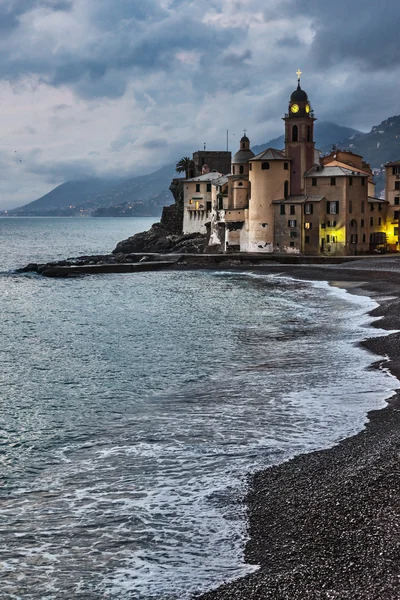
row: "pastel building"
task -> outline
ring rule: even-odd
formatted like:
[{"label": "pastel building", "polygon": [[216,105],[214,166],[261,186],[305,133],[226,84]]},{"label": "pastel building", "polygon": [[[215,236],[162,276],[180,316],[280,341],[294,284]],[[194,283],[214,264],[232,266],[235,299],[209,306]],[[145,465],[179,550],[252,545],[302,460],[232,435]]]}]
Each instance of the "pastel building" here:
[{"label": "pastel building", "polygon": [[250,140],[246,134],[240,139],[240,147],[232,159],[229,173],[208,173],[185,181],[184,212],[184,233],[200,232],[209,234],[209,250],[225,252],[267,252],[318,255],[343,255],[363,253],[384,249],[395,251],[398,247],[398,225],[400,206],[400,161],[386,164],[387,180],[386,200],[376,198],[371,168],[361,157],[349,151],[335,150],[323,158],[315,148],[314,131],[315,116],[307,93],[302,89],[298,78],[298,85],[290,97],[288,109],[283,118],[285,126],[285,149],[268,148],[255,156],[250,147]]}]

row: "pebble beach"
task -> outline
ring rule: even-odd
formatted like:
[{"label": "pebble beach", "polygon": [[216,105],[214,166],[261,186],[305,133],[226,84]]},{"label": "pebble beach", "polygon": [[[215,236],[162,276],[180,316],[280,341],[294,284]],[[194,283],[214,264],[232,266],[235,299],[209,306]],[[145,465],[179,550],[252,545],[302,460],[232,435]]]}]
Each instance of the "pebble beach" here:
[{"label": "pebble beach", "polygon": [[[368,421],[363,431],[330,449],[299,456],[285,463],[260,471],[249,477],[249,491],[246,499],[249,537],[245,552],[246,562],[260,567],[254,573],[199,596],[197,600],[301,600],[333,599],[394,600],[400,598],[400,394],[398,390],[390,399],[386,408],[368,413]],[[345,287],[355,293],[368,293],[379,305],[370,315],[382,318],[374,323],[379,327],[393,332],[386,336],[368,339],[363,343],[371,352],[371,368],[387,368],[400,379],[400,334],[392,331],[400,329],[400,256],[380,257],[354,260],[342,266],[297,266],[268,265],[266,269],[300,278],[323,280]],[[374,362],[374,354],[388,357],[387,361]]]}]

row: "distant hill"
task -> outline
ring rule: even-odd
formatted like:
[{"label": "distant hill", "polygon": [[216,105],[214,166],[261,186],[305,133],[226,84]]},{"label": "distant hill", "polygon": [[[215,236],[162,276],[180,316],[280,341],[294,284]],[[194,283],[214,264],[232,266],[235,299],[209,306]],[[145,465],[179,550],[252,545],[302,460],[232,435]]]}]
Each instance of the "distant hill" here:
[{"label": "distant hill", "polygon": [[41,213],[55,210],[56,211],[66,209],[70,206],[75,208],[89,198],[95,196],[109,187],[115,184],[115,180],[108,180],[91,178],[84,180],[68,181],[58,186],[42,197],[24,206],[8,212],[17,214],[21,212],[34,214],[39,212]]},{"label": "distant hill", "polygon": [[[353,136],[363,136],[365,134],[358,130],[338,125],[330,122],[316,121],[315,126],[315,136],[316,148],[321,150],[328,145],[330,150],[333,144],[339,144],[339,140],[347,139]],[[252,147],[252,151],[257,155],[265,149],[270,147],[283,150],[285,143],[283,135],[269,141],[269,142]]]},{"label": "distant hill", "polygon": [[[348,149],[357,154],[363,156],[365,160],[370,163],[371,167],[377,169],[382,167],[386,162],[400,160],[400,116],[394,116],[385,120],[378,125],[373,127],[369,133],[357,134],[345,137],[338,141],[336,145],[342,149]],[[332,148],[327,146],[320,148],[324,151],[328,151]]]},{"label": "distant hill", "polygon": [[[105,216],[160,216],[163,206],[173,203],[173,197],[169,190],[170,181],[175,175],[175,164],[170,164],[152,173],[123,180],[116,180],[93,178],[78,181],[68,181],[57,187],[44,196],[20,208],[8,211],[8,215],[65,216],[82,215]],[[400,159],[400,116],[393,116],[372,128],[371,132],[365,133],[329,122],[317,121],[315,127],[316,147],[324,153],[329,152],[334,145],[343,149],[348,149],[363,156],[377,171],[387,161]],[[284,135],[252,148],[256,155],[268,147],[284,148]],[[384,188],[384,173],[376,171],[377,193]]]}]

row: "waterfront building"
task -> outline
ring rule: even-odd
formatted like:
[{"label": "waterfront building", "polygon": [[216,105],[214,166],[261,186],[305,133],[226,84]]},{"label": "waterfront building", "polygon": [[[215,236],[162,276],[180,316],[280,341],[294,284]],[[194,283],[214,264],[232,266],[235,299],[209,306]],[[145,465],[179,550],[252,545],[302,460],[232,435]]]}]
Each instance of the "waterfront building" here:
[{"label": "waterfront building", "polygon": [[319,255],[347,255],[385,250],[398,251],[398,222],[400,207],[400,161],[386,164],[387,180],[386,199],[376,198],[372,170],[362,157],[349,151],[335,150],[325,157],[315,148],[314,129],[316,118],[307,94],[301,87],[298,71],[298,85],[291,95],[286,113],[283,119],[285,126],[285,149],[269,148],[255,156],[250,147],[250,140],[245,131],[238,150],[232,159],[229,172],[208,173],[186,180],[184,184],[184,233],[208,233],[210,250],[222,251],[267,252]]}]

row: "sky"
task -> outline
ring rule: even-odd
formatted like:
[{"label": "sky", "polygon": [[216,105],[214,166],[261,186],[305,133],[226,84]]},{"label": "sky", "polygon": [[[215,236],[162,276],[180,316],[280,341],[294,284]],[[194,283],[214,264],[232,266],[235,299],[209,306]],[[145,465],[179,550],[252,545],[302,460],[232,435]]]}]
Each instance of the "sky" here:
[{"label": "sky", "polygon": [[313,0],[0,0],[0,208],[9,208],[30,202],[67,180],[90,176],[127,177],[150,172],[199,149],[225,150],[227,128],[230,148],[235,151],[244,127],[254,146],[284,133],[281,118],[297,82],[296,70],[302,69],[301,85],[308,93],[317,118],[366,131],[388,117],[399,113],[400,37],[397,30],[400,17],[400,3],[393,0],[337,0],[333,2]]}]

